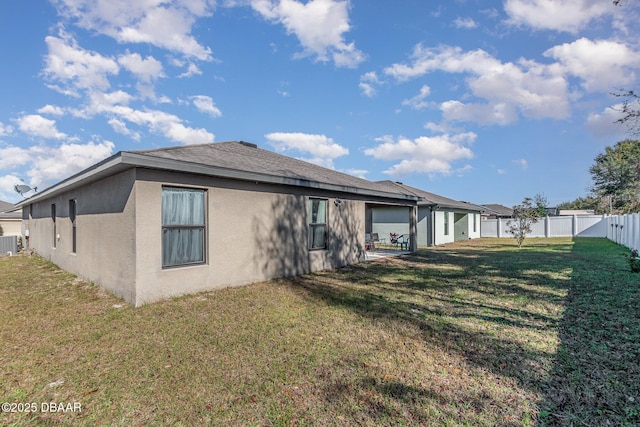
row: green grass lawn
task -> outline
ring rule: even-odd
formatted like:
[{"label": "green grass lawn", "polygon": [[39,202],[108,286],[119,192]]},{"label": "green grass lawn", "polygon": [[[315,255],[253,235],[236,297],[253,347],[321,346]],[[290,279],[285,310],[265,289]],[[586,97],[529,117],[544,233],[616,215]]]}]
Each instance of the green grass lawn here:
[{"label": "green grass lawn", "polygon": [[[629,251],[603,239],[528,239],[520,251],[513,240],[482,239],[421,250],[415,255],[372,262],[333,271],[189,296],[135,308],[37,257],[0,258],[0,402],[37,403],[38,411],[30,413],[0,412],[0,425],[244,425],[267,426],[337,425],[511,426],[544,425],[640,425],[640,275],[631,273],[625,258]],[[81,404],[81,412],[41,412],[41,403]]]}]

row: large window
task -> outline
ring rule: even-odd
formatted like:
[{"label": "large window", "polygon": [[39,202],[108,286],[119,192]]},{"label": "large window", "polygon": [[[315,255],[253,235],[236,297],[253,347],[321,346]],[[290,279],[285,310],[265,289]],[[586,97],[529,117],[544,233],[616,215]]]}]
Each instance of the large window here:
[{"label": "large window", "polygon": [[162,192],[162,267],[169,267],[205,263],[205,220],[206,216],[205,207],[205,190],[171,187],[163,187]]},{"label": "large window", "polygon": [[309,249],[326,249],[327,245],[327,200],[321,199],[309,199],[309,213],[310,217],[309,224]]}]

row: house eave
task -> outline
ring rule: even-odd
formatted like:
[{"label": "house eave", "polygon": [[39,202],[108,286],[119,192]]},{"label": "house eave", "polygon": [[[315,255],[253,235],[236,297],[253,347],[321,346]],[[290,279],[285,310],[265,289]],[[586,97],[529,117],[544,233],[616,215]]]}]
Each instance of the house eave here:
[{"label": "house eave", "polygon": [[379,198],[398,199],[415,204],[420,198],[409,195],[333,184],[298,178],[294,178],[213,166],[203,164],[163,158],[136,153],[124,152],[123,157],[125,162],[133,164],[138,167],[196,174],[247,181],[289,186],[310,188],[340,193],[354,194]]},{"label": "house eave", "polygon": [[114,155],[77,174],[70,177],[16,204],[16,208],[21,208],[31,203],[50,198],[89,183],[115,174],[125,170],[137,167],[195,174],[279,185],[310,188],[343,194],[355,194],[361,196],[397,200],[415,206],[420,198],[412,195],[339,185],[309,180],[251,172],[171,159],[168,159],[131,152],[119,152]]}]

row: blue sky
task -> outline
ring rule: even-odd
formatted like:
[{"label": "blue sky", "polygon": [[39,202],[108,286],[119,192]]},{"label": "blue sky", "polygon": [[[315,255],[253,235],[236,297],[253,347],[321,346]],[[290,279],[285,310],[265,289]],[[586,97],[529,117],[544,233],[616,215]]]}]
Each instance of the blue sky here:
[{"label": "blue sky", "polygon": [[391,179],[451,198],[476,203],[499,203],[509,206],[542,192],[552,205],[586,195],[591,182],[588,170],[598,152],[626,137],[624,128],[613,123],[619,117],[612,91],[637,87],[640,71],[639,2],[628,0],[617,7],[609,0],[505,0],[501,1],[349,0],[53,0],[49,2],[3,1],[0,5],[0,200],[16,202],[22,198],[12,188],[20,182],[42,189],[117,152],[189,144],[244,140],[271,150],[376,181]]}]

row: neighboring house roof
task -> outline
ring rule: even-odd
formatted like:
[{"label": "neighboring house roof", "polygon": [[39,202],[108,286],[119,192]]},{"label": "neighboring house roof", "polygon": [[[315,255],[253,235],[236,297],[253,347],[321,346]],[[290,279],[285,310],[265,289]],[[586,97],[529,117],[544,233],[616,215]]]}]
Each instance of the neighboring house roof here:
[{"label": "neighboring house roof", "polygon": [[22,214],[20,210],[16,208],[16,205],[0,200],[0,219],[22,219]]},{"label": "neighboring house roof", "polygon": [[402,183],[388,180],[376,182],[389,191],[405,192],[416,196],[420,198],[418,205],[429,206],[434,206],[480,212],[484,209],[480,206],[462,201],[455,200],[406,185]]},{"label": "neighboring house roof", "polygon": [[513,214],[513,209],[499,204],[482,204],[481,207],[485,208],[485,213],[498,216],[505,217],[511,217]]},{"label": "neighboring house roof", "polygon": [[43,190],[18,204],[23,206],[34,201],[55,195],[133,167],[140,167],[221,177],[274,184],[313,188],[409,201],[415,203],[419,197],[409,193],[391,192],[370,181],[259,148],[255,144],[233,141],[196,145],[191,145],[139,151],[122,151],[49,188]]},{"label": "neighboring house roof", "polygon": [[594,210],[586,209],[559,209],[558,211],[558,215],[561,216],[584,215],[592,215],[596,214]]}]

